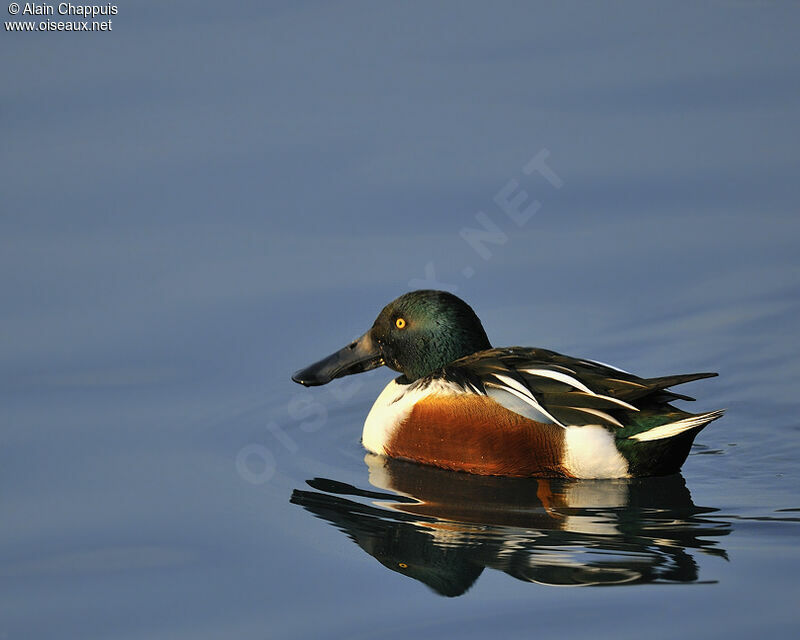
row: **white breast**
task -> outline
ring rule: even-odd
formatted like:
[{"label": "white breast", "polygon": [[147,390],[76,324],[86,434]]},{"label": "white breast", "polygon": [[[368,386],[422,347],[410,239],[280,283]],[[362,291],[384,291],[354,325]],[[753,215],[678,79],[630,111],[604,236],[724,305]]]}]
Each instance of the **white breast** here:
[{"label": "white breast", "polygon": [[390,440],[396,429],[408,415],[416,403],[429,395],[449,395],[465,393],[461,386],[437,378],[422,386],[417,384],[405,385],[399,384],[394,380],[387,385],[375,401],[366,419],[362,434],[362,444],[367,450],[385,456],[385,446]]}]

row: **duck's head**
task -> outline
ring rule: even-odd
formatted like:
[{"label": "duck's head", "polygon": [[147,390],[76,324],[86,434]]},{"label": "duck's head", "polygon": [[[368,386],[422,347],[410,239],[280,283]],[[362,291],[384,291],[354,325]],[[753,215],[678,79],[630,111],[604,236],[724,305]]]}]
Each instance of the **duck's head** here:
[{"label": "duck's head", "polygon": [[373,369],[384,365],[403,374],[408,383],[440,369],[456,359],[491,347],[480,321],[470,306],[454,295],[447,292],[431,290],[420,290],[404,294],[389,304],[380,312],[371,329],[358,339],[335,353],[295,373],[291,379],[308,387],[325,384],[336,378]]}]

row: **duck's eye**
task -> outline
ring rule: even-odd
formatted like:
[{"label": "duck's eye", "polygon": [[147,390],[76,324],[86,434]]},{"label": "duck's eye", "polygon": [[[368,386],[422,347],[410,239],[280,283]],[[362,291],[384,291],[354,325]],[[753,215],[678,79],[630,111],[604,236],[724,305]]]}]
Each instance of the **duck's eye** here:
[{"label": "duck's eye", "polygon": [[399,316],[396,320],[395,324],[398,329],[404,329],[406,325],[406,322],[404,318],[400,317]]},{"label": "duck's eye", "polygon": [[408,565],[406,563],[400,562],[398,564],[399,567],[404,569],[408,567]]}]

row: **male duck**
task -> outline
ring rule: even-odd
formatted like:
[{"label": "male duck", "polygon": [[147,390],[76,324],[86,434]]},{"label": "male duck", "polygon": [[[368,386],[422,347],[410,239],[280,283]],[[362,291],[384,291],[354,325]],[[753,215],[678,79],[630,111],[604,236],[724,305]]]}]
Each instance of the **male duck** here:
[{"label": "male duck", "polygon": [[323,385],[338,377],[365,371],[384,365],[403,374],[388,384],[375,402],[365,422],[362,437],[364,447],[374,453],[482,475],[585,478],[610,478],[661,475],[678,472],[697,433],[724,410],[698,414],[685,413],[667,402],[693,399],[667,390],[674,385],[717,375],[711,372],[644,379],[604,364],[532,347],[492,348],[478,317],[467,303],[446,291],[422,290],[407,293],[385,306],[367,333],[336,353],[294,374],[293,380],[306,386]]}]

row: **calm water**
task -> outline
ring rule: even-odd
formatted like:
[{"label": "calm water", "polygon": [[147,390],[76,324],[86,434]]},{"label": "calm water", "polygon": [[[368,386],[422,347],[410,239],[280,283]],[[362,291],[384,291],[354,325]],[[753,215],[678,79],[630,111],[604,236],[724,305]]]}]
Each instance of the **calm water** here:
[{"label": "calm water", "polygon": [[[205,1],[120,3],[111,34],[9,34],[0,36],[3,200],[0,227],[0,638],[404,638],[437,633],[464,638],[554,636],[789,638],[800,632],[800,425],[798,403],[800,286],[798,6],[718,2],[703,8],[621,5],[615,17],[589,5],[416,6],[243,3],[225,12]],[[728,407],[728,414],[702,432],[680,476],[632,481],[548,482],[472,477],[367,457],[359,442],[363,418],[392,373],[384,369],[306,390],[290,382],[291,373],[362,334],[384,303],[420,285],[451,289],[472,303],[495,345],[534,345],[608,362],[646,376],[716,369],[721,377],[686,385],[696,411]]]}]

